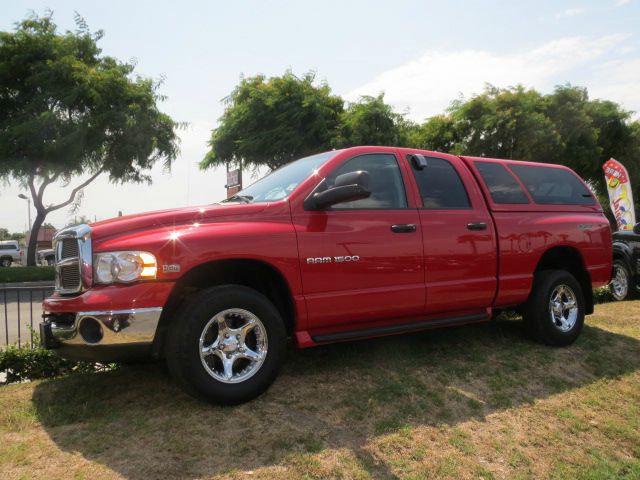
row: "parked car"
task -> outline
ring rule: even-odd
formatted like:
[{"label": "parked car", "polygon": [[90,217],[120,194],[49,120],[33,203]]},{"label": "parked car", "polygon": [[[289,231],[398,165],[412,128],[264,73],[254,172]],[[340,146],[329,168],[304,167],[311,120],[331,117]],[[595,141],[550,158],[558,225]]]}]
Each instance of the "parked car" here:
[{"label": "parked car", "polygon": [[0,241],[0,267],[10,267],[13,263],[17,263],[22,264],[22,260],[24,253],[17,241],[9,240],[5,241]]},{"label": "parked car", "polygon": [[39,265],[53,266],[55,263],[55,255],[53,249],[44,249],[37,252],[38,262]]},{"label": "parked car", "polygon": [[640,223],[637,223],[632,231],[618,231],[613,233],[613,276],[610,287],[613,297],[617,300],[625,300],[636,297],[640,291]]},{"label": "parked car", "polygon": [[600,205],[584,182],[570,169],[557,165],[457,156],[405,148],[357,147],[314,155],[286,165],[221,203],[135,215],[64,229],[55,236],[57,281],[55,294],[44,301],[45,321],[41,326],[41,339],[64,356],[109,361],[135,354],[165,358],[173,376],[188,392],[218,403],[235,404],[255,397],[270,386],[284,360],[287,335],[300,347],[489,321],[494,310],[517,307],[522,311],[527,331],[534,339],[549,345],[568,345],[575,341],[582,329],[585,315],[593,312],[592,288],[609,284],[612,270],[612,242],[609,224]]}]

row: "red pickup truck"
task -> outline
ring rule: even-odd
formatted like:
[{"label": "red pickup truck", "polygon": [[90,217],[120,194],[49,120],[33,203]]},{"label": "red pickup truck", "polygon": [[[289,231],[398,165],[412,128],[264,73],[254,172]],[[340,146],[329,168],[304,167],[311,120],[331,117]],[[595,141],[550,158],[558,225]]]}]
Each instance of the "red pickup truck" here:
[{"label": "red pickup truck", "polygon": [[309,156],[282,167],[227,200],[213,205],[141,214],[66,228],[54,238],[57,276],[55,294],[45,300],[41,336],[46,348],[57,348],[62,356],[110,361],[138,354],[165,358],[174,377],[189,392],[212,401],[231,404],[249,400],[269,388],[283,361],[288,335],[301,347],[433,328],[488,321],[498,309],[519,308],[530,334],[547,345],[570,345],[581,332],[585,315],[593,312],[592,287],[606,286],[612,273],[612,242],[609,224],[592,192],[576,174],[564,166],[461,156],[394,147],[356,147]]}]

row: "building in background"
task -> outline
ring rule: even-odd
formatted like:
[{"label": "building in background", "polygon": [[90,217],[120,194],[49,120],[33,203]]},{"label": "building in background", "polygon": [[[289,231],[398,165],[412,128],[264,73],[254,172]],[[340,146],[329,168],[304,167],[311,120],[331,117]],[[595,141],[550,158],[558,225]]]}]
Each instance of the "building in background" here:
[{"label": "building in background", "polygon": [[[37,240],[37,250],[49,249],[52,248],[52,240],[56,232],[56,228],[46,227],[42,226],[39,230]],[[26,236],[25,240],[25,244],[28,245],[30,240],[30,236],[31,232],[29,231]]]}]

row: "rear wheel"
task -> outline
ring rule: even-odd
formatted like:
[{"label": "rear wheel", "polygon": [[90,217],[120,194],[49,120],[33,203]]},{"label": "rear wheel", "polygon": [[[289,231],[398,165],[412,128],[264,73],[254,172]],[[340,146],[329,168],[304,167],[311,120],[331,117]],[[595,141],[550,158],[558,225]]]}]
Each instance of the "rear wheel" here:
[{"label": "rear wheel", "polygon": [[8,257],[7,257],[0,259],[0,266],[5,267],[10,267],[12,263],[12,259]]},{"label": "rear wheel", "polygon": [[286,343],[286,335],[283,322],[278,312],[268,299],[254,290],[242,286],[230,285],[210,288],[200,292],[182,308],[168,333],[166,352],[167,364],[173,376],[191,394],[219,404],[235,404],[250,400],[264,392],[274,380],[283,361]]},{"label": "rear wheel", "polygon": [[583,327],[585,311],[585,302],[583,293],[579,282],[568,272],[560,270],[541,271],[535,275],[533,289],[529,298],[523,309],[523,315],[528,333],[536,340],[544,344],[561,346],[573,343],[579,335]]},{"label": "rear wheel", "polygon": [[620,259],[615,259],[613,265],[613,277],[609,287],[614,299],[620,301],[629,299],[633,296],[633,292],[630,272],[625,262]]}]

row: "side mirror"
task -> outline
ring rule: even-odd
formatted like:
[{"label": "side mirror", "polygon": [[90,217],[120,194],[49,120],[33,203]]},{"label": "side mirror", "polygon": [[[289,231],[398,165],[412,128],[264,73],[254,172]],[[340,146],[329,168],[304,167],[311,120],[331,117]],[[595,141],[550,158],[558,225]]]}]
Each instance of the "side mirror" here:
[{"label": "side mirror", "polygon": [[305,208],[309,210],[322,210],[339,203],[354,201],[367,198],[371,195],[369,188],[369,174],[365,171],[357,171],[339,175],[336,179],[333,187],[321,192],[312,194],[305,202]]},{"label": "side mirror", "polygon": [[340,175],[336,178],[334,183],[333,188],[351,185],[357,185],[362,187],[367,190],[369,190],[370,178],[369,173],[365,171],[360,170],[360,171],[351,172]]},{"label": "side mirror", "polygon": [[640,223],[636,223],[633,229],[633,232],[640,235]]},{"label": "side mirror", "polygon": [[409,156],[413,165],[416,170],[422,170],[428,166],[427,158],[424,155],[420,154],[410,154]]}]

